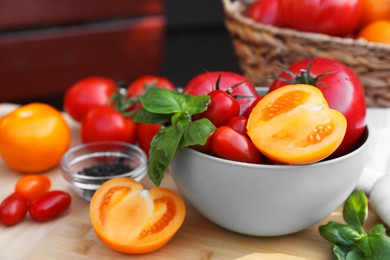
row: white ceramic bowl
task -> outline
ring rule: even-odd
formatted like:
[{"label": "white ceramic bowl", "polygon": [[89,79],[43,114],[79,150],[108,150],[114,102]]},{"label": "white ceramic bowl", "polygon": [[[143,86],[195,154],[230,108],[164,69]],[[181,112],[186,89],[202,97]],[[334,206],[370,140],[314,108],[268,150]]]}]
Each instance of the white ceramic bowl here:
[{"label": "white ceramic bowl", "polygon": [[367,158],[368,148],[368,130],[366,130],[358,148],[345,156],[313,164],[300,166],[280,165],[264,165],[243,163],[223,159],[204,154],[189,148],[181,149],[175,156],[170,168],[172,177],[182,195],[204,216],[215,223],[227,229],[244,234],[258,236],[276,236],[289,234],[303,230],[319,222],[329,215],[342,204],[357,185]]}]

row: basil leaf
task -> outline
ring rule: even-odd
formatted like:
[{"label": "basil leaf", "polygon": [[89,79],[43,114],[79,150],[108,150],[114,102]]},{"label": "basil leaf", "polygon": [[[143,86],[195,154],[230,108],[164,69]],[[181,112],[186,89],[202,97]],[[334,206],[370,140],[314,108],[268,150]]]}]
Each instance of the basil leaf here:
[{"label": "basil leaf", "polygon": [[368,236],[368,241],[372,252],[371,259],[375,260],[388,259],[389,259],[390,255],[390,238],[385,235],[379,234],[375,234]]},{"label": "basil leaf", "polygon": [[188,102],[193,96],[175,91],[168,90],[163,88],[149,88],[145,94],[140,97],[140,100],[143,107],[146,110],[153,113],[164,114],[170,114],[181,113],[185,112]]},{"label": "basil leaf", "polygon": [[345,259],[348,260],[362,260],[367,259],[365,260],[370,260],[370,258],[367,258],[363,256],[360,252],[353,250],[349,252],[348,252]]},{"label": "basil leaf", "polygon": [[370,231],[368,233],[369,237],[371,235],[386,235],[386,230],[383,224],[376,224],[376,225],[372,227]]},{"label": "basil leaf", "polygon": [[165,173],[167,170],[172,160],[179,145],[181,139],[189,123],[189,119],[185,119],[178,121],[176,125],[172,125],[161,129],[152,140],[151,145],[149,152],[148,169],[148,175],[155,185],[158,186],[160,185]]},{"label": "basil leaf", "polygon": [[354,245],[356,241],[358,241],[361,237],[360,233],[355,230],[351,227],[345,224],[338,223],[338,222],[331,221],[326,224],[327,225],[322,225],[319,227],[319,231],[322,236],[327,240],[331,242],[335,243],[339,245],[348,246]]},{"label": "basil leaf", "polygon": [[368,203],[367,198],[362,190],[356,190],[352,192],[352,193],[348,198],[345,203],[343,210],[343,217],[346,223],[347,223],[356,227],[362,228],[363,225],[367,217],[368,213]]},{"label": "basil leaf", "polygon": [[186,147],[191,146],[196,144],[205,145],[206,142],[208,138],[216,129],[216,127],[212,124],[210,120],[204,118],[189,123],[189,127],[187,127],[182,139],[179,145],[179,147]]},{"label": "basil leaf", "polygon": [[346,260],[346,256],[349,251],[348,252],[345,248],[341,247],[334,243],[331,248],[334,255],[335,255],[338,260]]},{"label": "basil leaf", "polygon": [[185,107],[184,112],[192,115],[201,113],[205,111],[210,103],[211,103],[211,100],[209,96],[205,95],[200,95],[198,96],[193,96],[190,98],[188,100],[187,106]]},{"label": "basil leaf", "polygon": [[133,117],[133,121],[137,123],[156,124],[161,124],[170,123],[171,121],[171,115],[169,114],[161,114],[151,113],[143,109],[139,111],[138,111],[136,115]]}]

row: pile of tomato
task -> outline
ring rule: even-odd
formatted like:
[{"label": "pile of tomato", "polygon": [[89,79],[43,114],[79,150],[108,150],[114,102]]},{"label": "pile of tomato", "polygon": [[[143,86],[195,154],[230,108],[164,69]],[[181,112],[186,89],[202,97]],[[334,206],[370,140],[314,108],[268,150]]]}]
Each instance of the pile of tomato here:
[{"label": "pile of tomato", "polygon": [[300,1],[290,0],[257,0],[250,4],[246,12],[246,16],[258,22],[268,24],[279,27],[285,27],[303,31],[327,34],[332,36],[360,38],[365,38],[367,41],[390,44],[390,0],[352,0],[348,1],[330,0],[326,1],[314,0],[304,0]]},{"label": "pile of tomato", "polygon": [[60,190],[50,190],[51,186],[51,182],[49,178],[44,175],[25,175],[19,179],[15,185],[14,190],[9,196],[4,199],[0,205],[0,223],[7,226],[15,225],[21,222],[28,215],[34,220],[40,222],[44,222],[52,220],[64,213],[70,206],[71,202],[71,197],[67,192]]}]

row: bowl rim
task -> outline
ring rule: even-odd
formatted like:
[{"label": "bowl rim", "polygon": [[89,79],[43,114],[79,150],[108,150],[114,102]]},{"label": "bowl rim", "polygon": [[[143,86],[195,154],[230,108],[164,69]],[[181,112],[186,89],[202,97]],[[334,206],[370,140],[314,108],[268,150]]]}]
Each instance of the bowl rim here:
[{"label": "bowl rim", "polygon": [[[63,175],[70,177],[72,179],[65,178],[69,181],[72,181],[76,179],[84,181],[93,180],[108,180],[114,178],[123,177],[127,177],[131,173],[137,176],[147,167],[147,163],[148,159],[145,153],[141,148],[134,144],[118,141],[97,141],[93,142],[87,143],[82,143],[75,146],[71,148],[65,153],[61,159],[60,163],[60,167],[62,171]],[[141,164],[129,172],[121,174],[110,176],[89,176],[76,173],[71,171],[67,165],[67,161],[68,157],[76,151],[90,147],[97,146],[100,145],[116,145],[131,149],[137,153],[136,157],[141,160]],[[103,153],[105,152],[99,151],[98,153]]]},{"label": "bowl rim", "polygon": [[321,161],[313,163],[307,164],[298,165],[286,164],[285,165],[281,164],[277,164],[273,165],[267,164],[249,163],[231,160],[211,155],[198,151],[193,148],[185,147],[187,148],[180,148],[195,154],[208,160],[213,160],[217,162],[225,164],[229,164],[233,166],[241,166],[249,168],[270,169],[279,169],[300,168],[309,167],[314,165],[319,166],[324,166],[330,164],[336,163],[339,161],[345,160],[353,156],[358,153],[362,150],[369,145],[369,136],[370,138],[368,126],[366,126],[359,141],[357,146],[350,152],[344,155],[335,158],[325,159]]}]

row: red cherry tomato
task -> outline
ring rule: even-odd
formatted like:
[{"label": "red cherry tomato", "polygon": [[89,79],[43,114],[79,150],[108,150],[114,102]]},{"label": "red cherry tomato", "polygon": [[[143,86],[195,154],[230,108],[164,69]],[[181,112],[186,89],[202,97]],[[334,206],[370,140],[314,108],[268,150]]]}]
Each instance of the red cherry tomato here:
[{"label": "red cherry tomato", "polygon": [[143,151],[147,154],[149,153],[150,148],[150,144],[155,135],[157,134],[162,127],[162,125],[160,124],[152,124],[138,123],[137,130],[137,136],[138,144]]},{"label": "red cherry tomato", "polygon": [[37,199],[49,190],[51,186],[51,182],[49,178],[43,175],[25,175],[19,179],[15,186],[15,192],[18,192],[24,195],[29,201],[33,201]]},{"label": "red cherry tomato", "polygon": [[226,90],[233,87],[231,94],[234,98],[235,97],[240,106],[240,114],[244,113],[247,108],[251,106],[258,96],[258,94],[254,86],[244,77],[238,74],[231,72],[223,72],[215,71],[213,72],[206,72],[198,75],[190,80],[187,84],[183,90],[184,93],[195,95],[208,95],[211,91],[219,89],[220,90]]},{"label": "red cherry tomato", "polygon": [[343,36],[354,32],[359,24],[362,13],[362,2],[359,0],[350,0],[346,1],[334,0],[329,0],[325,1],[321,0],[302,0],[298,1],[294,0],[279,0],[279,16],[282,17],[284,25],[301,31],[316,32],[336,36]]},{"label": "red cherry tomato", "polygon": [[227,121],[227,126],[228,126],[246,136],[247,136],[247,132],[246,125],[247,127],[248,118],[243,116],[236,116],[231,118],[230,118],[228,122]]},{"label": "red cherry tomato", "polygon": [[67,193],[63,191],[58,190],[54,190],[46,193],[31,204],[29,208],[29,213],[32,218],[37,221],[42,222],[48,221],[56,218],[64,212],[70,207],[71,201],[71,196]]},{"label": "red cherry tomato", "polygon": [[258,0],[254,2],[248,7],[246,14],[247,16],[248,17],[258,22],[275,26],[281,26],[282,24],[278,14],[278,0]]},{"label": "red cherry tomato", "polygon": [[[347,121],[347,128],[345,136],[342,143],[332,156],[339,156],[347,153],[354,148],[361,136],[366,126],[366,106],[364,89],[357,75],[348,67],[336,60],[327,58],[314,58],[309,69],[311,78],[319,78],[311,83],[321,90],[330,108],[337,110],[345,116]],[[288,69],[298,76],[302,73],[306,73],[310,59],[304,59],[291,65]],[[275,80],[268,91],[272,91],[288,84],[287,82],[280,80]],[[295,81],[300,81],[297,76],[294,80],[289,73],[284,72],[277,77]],[[318,77],[320,75],[324,76]]]},{"label": "red cherry tomato", "polygon": [[244,162],[251,163],[261,163],[263,162],[261,154],[249,139],[240,133],[234,130],[228,126],[221,126],[211,135],[210,140],[210,148],[214,153],[220,157],[231,160]]},{"label": "red cherry tomato", "polygon": [[230,118],[238,115],[240,111],[240,107],[238,101],[226,92],[227,91],[218,90],[214,90],[207,95],[211,98],[211,102],[206,111],[200,114],[193,115],[193,119],[196,120],[202,118],[207,118],[217,127],[225,125]]},{"label": "red cherry tomato", "polygon": [[15,192],[3,200],[0,206],[0,222],[5,225],[9,226],[14,225],[22,221],[25,217],[28,209],[28,205],[29,201],[28,200],[23,194],[16,192]]},{"label": "red cherry tomato", "polygon": [[97,107],[92,109],[86,116],[82,122],[81,127],[81,139],[83,143],[86,143],[96,141],[119,141],[131,143],[135,143],[136,139],[136,125],[131,118],[124,117],[121,113],[117,111],[112,107]]},{"label": "red cherry tomato", "polygon": [[248,118],[253,109],[256,105],[264,96],[259,96],[252,104],[251,106],[246,109],[242,115]]},{"label": "red cherry tomato", "polygon": [[174,90],[175,88],[174,84],[168,79],[164,77],[157,76],[151,75],[146,75],[138,78],[132,82],[131,82],[127,88],[127,96],[130,97],[134,97],[142,95],[149,87],[154,87],[165,88],[170,90]]},{"label": "red cherry tomato", "polygon": [[118,93],[118,89],[115,82],[112,79],[103,77],[90,77],[88,78],[82,79],[74,84],[66,91],[64,99],[64,111],[68,113],[75,121],[81,122],[91,108],[98,106],[108,106],[111,98],[113,94]]}]

